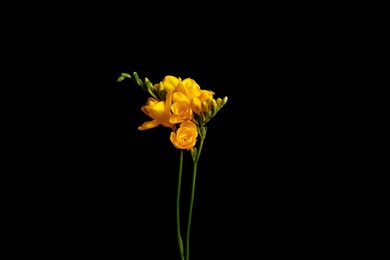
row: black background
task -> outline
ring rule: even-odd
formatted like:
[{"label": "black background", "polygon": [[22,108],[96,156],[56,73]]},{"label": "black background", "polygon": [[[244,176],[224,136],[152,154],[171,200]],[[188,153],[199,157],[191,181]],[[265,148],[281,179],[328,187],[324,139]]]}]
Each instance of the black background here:
[{"label": "black background", "polygon": [[[291,24],[284,20],[263,18],[261,27],[238,27],[232,22],[223,26],[216,22],[209,35],[196,25],[184,30],[155,24],[150,28],[124,26],[132,23],[124,19],[107,27],[103,21],[97,24],[84,22],[78,30],[60,30],[51,34],[50,41],[44,41],[39,50],[25,47],[28,62],[19,64],[21,71],[35,70],[30,77],[25,76],[19,85],[33,86],[19,96],[19,103],[29,100],[33,105],[24,110],[23,125],[19,140],[22,146],[15,146],[16,153],[24,158],[13,165],[17,173],[13,196],[19,200],[13,205],[17,222],[15,239],[33,245],[28,249],[31,254],[56,258],[64,256],[102,257],[109,259],[179,259],[176,234],[175,209],[179,153],[169,140],[170,130],[162,127],[141,131],[136,128],[149,119],[141,110],[149,95],[130,79],[116,82],[121,73],[137,72],[142,79],[146,77],[153,83],[158,83],[167,75],[194,79],[202,88],[214,91],[216,97],[228,97],[227,105],[207,124],[208,132],[198,167],[191,233],[191,259],[247,259],[270,254],[276,256],[316,257],[331,253],[338,245],[326,239],[326,235],[333,234],[335,223],[344,220],[339,214],[344,202],[332,203],[342,184],[334,184],[334,162],[341,159],[340,153],[329,152],[337,126],[327,124],[329,111],[333,105],[329,103],[329,78],[323,76],[332,69],[323,64],[329,51],[314,32],[322,26],[303,27],[299,22]],[[182,224],[186,223],[190,189],[192,160],[189,153],[185,152],[182,192]],[[338,239],[344,235],[339,229]]]},{"label": "black background", "polygon": [[[49,242],[69,253],[78,248],[86,255],[106,256],[111,258],[150,259],[154,258],[179,259],[176,234],[175,213],[179,152],[169,141],[170,130],[161,126],[140,132],[137,127],[149,119],[141,110],[149,95],[131,80],[115,82],[122,72],[130,73],[137,72],[141,78],[146,77],[155,84],[167,75],[193,79],[204,89],[214,90],[216,97],[228,97],[227,105],[207,124],[208,132],[198,167],[191,233],[191,259],[217,259],[229,257],[240,259],[257,255],[259,250],[265,254],[308,254],[307,247],[315,248],[323,246],[319,237],[328,224],[324,222],[323,201],[326,196],[319,191],[324,189],[326,165],[318,151],[323,141],[316,133],[321,126],[313,118],[316,114],[307,107],[314,101],[302,96],[303,86],[289,84],[292,76],[283,63],[275,62],[272,54],[256,66],[249,60],[225,61],[209,58],[179,61],[133,61],[131,56],[119,56],[98,63],[103,66],[95,71],[87,70],[82,81],[86,88],[72,93],[79,96],[66,104],[64,116],[71,116],[61,122],[59,135],[54,140],[58,154],[49,156],[50,176],[45,175],[43,182],[49,184],[43,190],[44,202],[40,202],[43,209],[50,212],[50,217],[45,218],[50,224],[49,233],[56,237],[64,235],[58,242]],[[181,203],[182,238],[184,238],[188,211],[192,161],[189,153],[185,151]]]}]

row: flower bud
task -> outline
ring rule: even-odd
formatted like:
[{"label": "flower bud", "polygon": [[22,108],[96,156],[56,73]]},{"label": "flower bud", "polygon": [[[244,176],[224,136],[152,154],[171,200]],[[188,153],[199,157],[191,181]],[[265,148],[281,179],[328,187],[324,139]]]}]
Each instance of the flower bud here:
[{"label": "flower bud", "polygon": [[220,98],[218,98],[216,102],[218,107],[221,105],[222,99]]},{"label": "flower bud", "polygon": [[153,84],[147,79],[149,78],[145,78],[145,87],[146,91],[150,93],[152,97],[158,100],[162,100],[156,95],[155,90]]},{"label": "flower bud", "polygon": [[191,155],[193,160],[195,161],[197,154],[197,149],[194,147],[190,149]]},{"label": "flower bud", "polygon": [[166,94],[165,90],[162,90],[158,92],[160,99],[164,101],[166,100]]},{"label": "flower bud", "polygon": [[215,116],[216,112],[217,114],[218,108],[217,103],[214,98],[213,100],[212,98],[212,108],[213,106],[212,116]]},{"label": "flower bud", "polygon": [[202,105],[204,111],[208,111],[209,110],[208,105],[206,101],[204,101],[203,100]]},{"label": "flower bud", "polygon": [[138,74],[135,72],[133,72],[132,78],[137,82],[139,82],[140,79],[139,78]]},{"label": "flower bud", "polygon": [[206,122],[206,118],[203,112],[200,117],[201,121],[201,123],[200,121],[201,125],[205,122]]},{"label": "flower bud", "polygon": [[119,82],[123,80],[124,78],[128,78],[132,79],[132,77],[127,73],[121,73],[121,75],[117,80],[117,82]]},{"label": "flower bud", "polygon": [[211,118],[212,113],[211,109],[210,111],[207,111],[206,114],[206,118],[209,119]]},{"label": "flower bud", "polygon": [[153,84],[147,79],[149,78],[145,78],[145,83],[147,91],[153,91]]},{"label": "flower bud", "polygon": [[207,127],[201,127],[200,130],[200,134],[203,139],[206,137]]},{"label": "flower bud", "polygon": [[222,101],[221,107],[225,105],[227,102],[228,98],[226,95]]},{"label": "flower bud", "polygon": [[155,84],[154,89],[155,92],[159,94],[160,99],[165,101],[166,99],[166,92],[164,87],[164,83],[162,82],[159,83],[161,84]]}]

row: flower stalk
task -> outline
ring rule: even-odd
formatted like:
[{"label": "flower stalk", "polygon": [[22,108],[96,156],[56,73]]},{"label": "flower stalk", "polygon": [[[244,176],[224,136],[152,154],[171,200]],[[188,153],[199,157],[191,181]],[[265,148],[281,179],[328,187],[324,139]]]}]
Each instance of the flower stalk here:
[{"label": "flower stalk", "polygon": [[[195,193],[195,186],[198,163],[207,131],[206,123],[217,114],[217,112],[227,103],[227,97],[214,99],[214,92],[202,89],[193,79],[187,78],[183,80],[169,75],[165,77],[159,84],[152,84],[147,77],[143,82],[135,71],[133,74],[123,73],[118,77],[117,82],[119,82],[126,78],[132,79],[144,90],[150,94],[146,104],[140,108],[151,120],[143,123],[138,129],[143,130],[154,128],[160,125],[172,129],[170,139],[175,148],[180,149],[178,181],[176,199],[176,228],[179,251],[181,260],[189,260],[190,238],[190,234]],[[185,249],[181,235],[180,218],[180,202],[183,160],[183,156],[184,150],[190,151],[193,160],[192,181],[190,202],[186,233]],[[198,141],[198,149],[196,146]]]},{"label": "flower stalk", "polygon": [[177,234],[178,242],[180,257],[181,255],[181,260],[185,260],[184,257],[184,251],[183,242],[181,237],[180,224],[180,204],[181,184],[182,173],[183,163],[183,151],[181,148],[180,153],[179,167],[178,182],[177,191],[176,210],[176,214]]},{"label": "flower stalk", "polygon": [[192,218],[193,205],[194,203],[195,187],[196,179],[197,167],[201,152],[203,147],[203,143],[206,136],[206,134],[207,128],[203,126],[201,131],[197,130],[200,134],[201,139],[200,141],[199,148],[195,157],[193,157],[193,177],[192,182],[191,193],[189,211],[187,226],[186,239],[186,251],[185,249],[186,255],[186,260],[189,260],[190,233]]}]

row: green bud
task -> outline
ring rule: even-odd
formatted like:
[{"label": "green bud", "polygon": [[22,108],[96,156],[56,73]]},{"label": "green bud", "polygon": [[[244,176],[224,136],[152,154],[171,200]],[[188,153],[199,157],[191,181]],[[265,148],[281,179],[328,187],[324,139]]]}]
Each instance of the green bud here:
[{"label": "green bud", "polygon": [[197,149],[194,147],[190,149],[191,155],[193,160],[195,161],[197,154]]},{"label": "green bud", "polygon": [[132,77],[127,73],[121,73],[121,75],[122,76],[118,77],[117,82],[119,82],[123,80],[124,78],[128,78],[132,79]]},{"label": "green bud", "polygon": [[156,93],[155,94],[155,90],[153,84],[147,79],[149,78],[145,78],[145,85],[144,89],[151,94],[151,96],[157,100],[160,100]]},{"label": "green bud", "polygon": [[153,84],[147,79],[149,78],[145,78],[145,84],[147,91],[153,90]]},{"label": "green bud", "polygon": [[228,98],[226,95],[222,101],[221,107],[225,105],[227,102]]},{"label": "green bud", "polygon": [[206,123],[206,118],[203,112],[200,117],[201,119],[201,126],[205,121]]},{"label": "green bud", "polygon": [[132,78],[136,83],[144,89],[146,90],[144,84],[140,78],[139,77],[137,73],[135,72],[134,71]]},{"label": "green bud", "polygon": [[201,137],[204,139],[206,137],[207,127],[201,127],[200,130]]},{"label": "green bud", "polygon": [[133,72],[133,78],[132,76],[133,80],[134,80],[138,83],[140,79],[139,78],[137,73],[135,72]]},{"label": "green bud", "polygon": [[165,101],[166,99],[166,93],[164,89],[163,89],[158,92],[160,99]]},{"label": "green bud", "polygon": [[206,114],[206,118],[209,118],[207,119],[211,118],[212,112],[213,111],[207,111]]}]

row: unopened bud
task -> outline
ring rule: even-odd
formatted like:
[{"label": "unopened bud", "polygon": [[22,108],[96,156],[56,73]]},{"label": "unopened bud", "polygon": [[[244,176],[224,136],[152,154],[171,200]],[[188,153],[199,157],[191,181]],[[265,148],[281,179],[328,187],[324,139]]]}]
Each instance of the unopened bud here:
[{"label": "unopened bud", "polygon": [[215,113],[216,115],[218,108],[217,103],[214,98],[213,100],[212,98],[212,103],[213,111],[212,115],[215,116]]},{"label": "unopened bud", "polygon": [[119,82],[123,80],[124,78],[128,78],[132,79],[130,75],[127,73],[121,73],[121,75],[122,76],[118,77],[117,82]]},{"label": "unopened bud", "polygon": [[204,113],[202,113],[200,117],[201,121],[201,126],[206,120]]},{"label": "unopened bud", "polygon": [[204,111],[208,111],[209,110],[208,105],[206,101],[204,101],[203,100],[202,105]]},{"label": "unopened bud", "polygon": [[163,91],[159,91],[159,93],[158,93],[161,100],[165,101],[166,99],[166,94],[165,90],[161,90]]},{"label": "unopened bud", "polygon": [[148,79],[149,78],[145,78],[145,87],[146,91],[150,93],[152,97],[158,100],[160,98],[157,96],[158,92],[157,93],[153,85]]},{"label": "unopened bud", "polygon": [[197,154],[197,150],[194,146],[193,148],[190,148],[191,155],[194,161],[195,161]]},{"label": "unopened bud", "polygon": [[221,107],[222,106],[224,106],[227,102],[228,98],[226,95],[222,101]]},{"label": "unopened bud", "polygon": [[206,137],[207,127],[201,127],[200,130],[201,137],[204,139]]},{"label": "unopened bud", "polygon": [[149,78],[145,78],[145,82],[146,88],[148,91],[152,91],[153,89],[153,84],[147,79]]},{"label": "unopened bud", "polygon": [[161,100],[165,100],[166,98],[166,94],[163,82],[160,82],[160,84],[155,84],[154,87],[155,92],[158,93],[159,96]]},{"label": "unopened bud", "polygon": [[210,110],[211,111],[206,111],[206,116],[209,120],[212,114],[212,111]]},{"label": "unopened bud", "polygon": [[159,92],[165,89],[164,87],[164,83],[163,82],[159,82],[161,83],[157,84],[158,86],[158,90]]},{"label": "unopened bud", "polygon": [[139,78],[137,73],[135,72],[134,71],[132,78],[138,83],[140,79]]},{"label": "unopened bud", "polygon": [[221,105],[222,99],[220,98],[218,98],[216,102],[218,107]]}]

